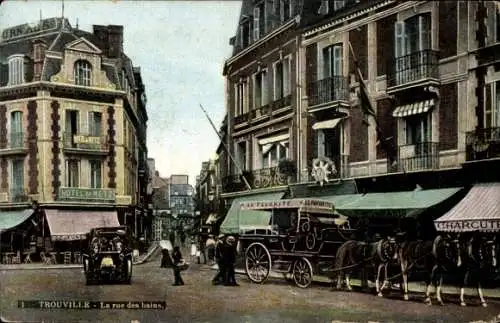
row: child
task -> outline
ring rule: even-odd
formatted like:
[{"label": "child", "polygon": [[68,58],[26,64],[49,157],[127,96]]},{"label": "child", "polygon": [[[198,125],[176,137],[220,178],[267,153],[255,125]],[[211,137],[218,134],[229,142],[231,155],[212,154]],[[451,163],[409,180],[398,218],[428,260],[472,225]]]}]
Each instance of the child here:
[{"label": "child", "polygon": [[184,283],[180,274],[181,270],[180,265],[182,265],[183,261],[183,259],[179,246],[175,246],[173,250],[173,256],[172,254],[173,262],[173,268],[175,281],[173,285],[173,286],[177,286],[184,285]]}]

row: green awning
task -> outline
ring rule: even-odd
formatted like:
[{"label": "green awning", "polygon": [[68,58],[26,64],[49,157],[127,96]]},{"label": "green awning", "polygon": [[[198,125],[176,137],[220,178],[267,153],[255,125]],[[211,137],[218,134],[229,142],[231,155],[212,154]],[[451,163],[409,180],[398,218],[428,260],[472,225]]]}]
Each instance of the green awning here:
[{"label": "green awning", "polygon": [[22,210],[0,211],[0,232],[2,232],[13,228],[17,226],[25,221],[35,212],[31,209],[24,209]]},{"label": "green awning", "polygon": [[448,188],[444,189],[420,190],[401,192],[373,193],[363,194],[341,195],[326,197],[323,198],[334,203],[336,210],[347,216],[361,216],[384,217],[416,217],[427,209],[440,203],[451,197],[463,188]]},{"label": "green awning", "polygon": [[269,193],[256,194],[235,198],[220,228],[220,233],[225,234],[235,234],[239,233],[241,229],[261,228],[269,226],[271,212],[267,211],[247,210],[240,210],[241,203],[244,202],[262,201],[279,200],[284,196],[285,192]]}]

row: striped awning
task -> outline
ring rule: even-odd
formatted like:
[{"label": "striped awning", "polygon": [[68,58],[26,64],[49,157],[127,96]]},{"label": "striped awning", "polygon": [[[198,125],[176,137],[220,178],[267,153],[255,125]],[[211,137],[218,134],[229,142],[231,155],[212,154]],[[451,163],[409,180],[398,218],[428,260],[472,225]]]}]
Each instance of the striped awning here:
[{"label": "striped awning", "polygon": [[489,232],[500,232],[500,183],[484,183],[474,185],[464,198],[452,209],[446,214],[434,221],[436,230],[440,232],[470,232],[474,231]]},{"label": "striped awning", "polygon": [[313,130],[326,129],[332,129],[336,127],[338,123],[343,119],[341,118],[337,118],[333,119],[324,121],[320,121],[313,124],[312,128]]},{"label": "striped awning", "polygon": [[420,114],[428,112],[429,110],[435,106],[435,102],[434,99],[430,99],[432,100],[427,100],[409,104],[396,107],[396,108],[393,112],[393,117],[403,117]]}]

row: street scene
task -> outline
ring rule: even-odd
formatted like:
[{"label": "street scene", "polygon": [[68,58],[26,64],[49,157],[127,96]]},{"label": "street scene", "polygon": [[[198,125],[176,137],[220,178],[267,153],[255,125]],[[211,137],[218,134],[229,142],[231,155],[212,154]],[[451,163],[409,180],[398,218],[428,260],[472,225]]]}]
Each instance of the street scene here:
[{"label": "street scene", "polygon": [[0,319],[7,322],[410,322],[500,322],[500,10],[500,1],[290,0],[187,1],[39,1],[0,1]]}]

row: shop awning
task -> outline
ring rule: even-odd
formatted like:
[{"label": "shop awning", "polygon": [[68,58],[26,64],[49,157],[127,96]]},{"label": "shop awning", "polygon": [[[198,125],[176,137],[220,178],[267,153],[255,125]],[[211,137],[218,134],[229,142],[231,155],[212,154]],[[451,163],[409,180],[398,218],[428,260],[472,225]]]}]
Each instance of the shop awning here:
[{"label": "shop awning", "polygon": [[363,194],[341,195],[332,196],[323,198],[334,203],[336,210],[345,215],[350,216],[363,216],[388,218],[393,217],[416,217],[428,208],[438,204],[448,199],[463,188],[447,188],[445,189],[419,190],[399,192],[373,193]]},{"label": "shop awning", "polygon": [[322,121],[317,122],[312,125],[312,129],[314,130],[325,129],[330,129],[335,128],[342,119],[343,118],[337,118],[333,119]]},{"label": "shop awning", "polygon": [[435,106],[435,102],[432,98],[431,100],[427,100],[413,103],[396,107],[394,111],[393,112],[393,117],[404,117],[425,113]]},{"label": "shop awning", "polygon": [[93,228],[100,227],[112,227],[119,226],[119,223],[116,211],[86,211],[64,210],[49,210],[45,210],[45,214],[49,227],[52,239],[56,241],[59,240],[68,241],[85,239],[85,235]]},{"label": "shop awning", "polygon": [[34,212],[32,209],[21,209],[23,210],[0,211],[0,233],[16,227],[21,224],[29,218]]},{"label": "shop awning", "polygon": [[484,183],[474,185],[464,198],[453,208],[446,214],[434,221],[435,227],[437,231],[454,232],[469,232],[473,231],[490,232],[500,232],[500,183]]},{"label": "shop awning", "polygon": [[284,192],[270,193],[256,194],[235,198],[220,228],[220,232],[224,234],[237,234],[242,230],[246,230],[262,228],[268,228],[270,219],[271,212],[267,211],[249,210],[240,210],[242,202],[264,201],[273,200],[279,200],[284,196]]}]

